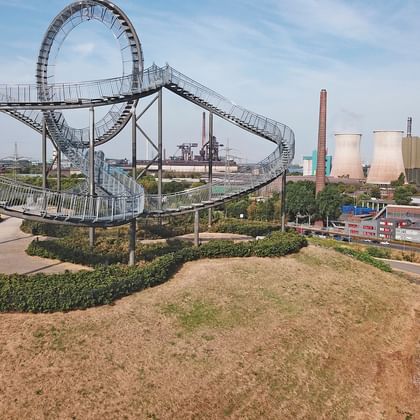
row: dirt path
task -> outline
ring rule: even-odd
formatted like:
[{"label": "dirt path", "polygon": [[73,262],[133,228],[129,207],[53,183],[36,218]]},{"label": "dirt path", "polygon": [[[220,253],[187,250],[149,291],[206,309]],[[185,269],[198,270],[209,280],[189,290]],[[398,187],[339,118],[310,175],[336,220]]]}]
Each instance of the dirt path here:
[{"label": "dirt path", "polygon": [[12,274],[14,273],[23,274],[48,273],[46,274],[59,273],[63,273],[67,270],[71,272],[89,269],[80,265],[60,262],[61,261],[28,256],[25,251],[29,244],[34,240],[34,236],[23,233],[20,229],[22,220],[14,218],[7,218],[3,216],[6,219],[0,225],[0,273],[7,274]]}]

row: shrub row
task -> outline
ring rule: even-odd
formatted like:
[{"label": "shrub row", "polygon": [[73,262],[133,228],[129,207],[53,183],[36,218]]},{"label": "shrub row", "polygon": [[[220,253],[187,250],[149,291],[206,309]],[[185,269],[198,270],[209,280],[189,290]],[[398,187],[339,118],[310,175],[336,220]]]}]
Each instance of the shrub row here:
[{"label": "shrub row", "polygon": [[61,238],[66,237],[74,233],[76,229],[79,230],[81,229],[70,226],[48,223],[36,222],[32,221],[24,220],[21,226],[21,230],[26,233],[34,235],[47,236]]},{"label": "shrub row", "polygon": [[307,244],[306,239],[292,233],[276,233],[266,239],[251,243],[241,243],[237,244],[227,241],[218,241],[210,242],[199,248],[183,248],[175,252],[159,257],[143,266],[131,268],[119,265],[98,268],[91,272],[68,273],[52,275],[38,274],[34,276],[12,275],[0,275],[0,312],[28,312],[41,313],[82,309],[111,303],[117,299],[146,288],[158,285],[168,280],[185,262],[205,258],[213,258],[241,256],[280,256],[297,251]]},{"label": "shrub row", "polygon": [[[26,251],[28,255],[52,259],[57,259],[62,261],[94,267],[101,265],[128,264],[128,246],[126,241],[111,239],[107,241],[102,241],[96,247],[92,249],[85,239],[67,238],[65,239],[38,241],[32,241]],[[150,261],[157,257],[171,253],[193,245],[187,242],[176,240],[170,240],[165,243],[143,245],[136,250],[136,256],[137,260]]]},{"label": "shrub row", "polygon": [[340,247],[338,246],[333,249],[339,252],[346,255],[350,256],[358,260],[373,266],[383,271],[388,272],[392,272],[390,265],[382,261],[378,260],[365,251],[361,251],[354,249],[346,247]]},{"label": "shrub row", "polygon": [[368,254],[373,257],[379,258],[383,258],[385,259],[390,258],[391,254],[390,250],[388,249],[371,246],[370,246],[366,248],[367,255]]},{"label": "shrub row", "polygon": [[265,236],[273,232],[281,230],[281,225],[267,222],[266,222],[232,219],[225,219],[220,221],[213,226],[211,230],[215,232],[228,233],[240,234],[245,235],[256,237],[257,236]]}]

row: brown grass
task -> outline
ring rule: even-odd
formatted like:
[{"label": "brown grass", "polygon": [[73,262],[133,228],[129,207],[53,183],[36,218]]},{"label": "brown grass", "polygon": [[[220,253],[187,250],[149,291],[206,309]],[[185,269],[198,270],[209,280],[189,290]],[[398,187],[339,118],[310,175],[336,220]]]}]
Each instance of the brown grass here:
[{"label": "brown grass", "polygon": [[0,315],[0,418],[15,419],[114,419],[118,418],[161,419],[296,419],[416,419],[420,414],[420,317],[417,306],[420,299],[420,287],[394,275],[386,274],[326,249],[309,248],[294,256],[277,259],[237,259],[204,261],[187,264],[169,283],[122,300],[112,306],[65,314],[41,315]]}]

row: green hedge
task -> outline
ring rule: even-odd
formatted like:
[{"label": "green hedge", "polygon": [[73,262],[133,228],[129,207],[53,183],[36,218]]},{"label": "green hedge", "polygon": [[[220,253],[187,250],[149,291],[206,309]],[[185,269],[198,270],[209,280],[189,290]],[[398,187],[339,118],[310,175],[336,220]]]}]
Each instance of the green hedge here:
[{"label": "green hedge", "polygon": [[[63,239],[39,241],[33,240],[26,251],[28,255],[52,259],[95,267],[101,265],[128,264],[128,244],[124,241],[110,238],[110,239],[101,241],[95,248],[91,249],[86,239],[67,238]],[[165,243],[151,244],[139,246],[136,251],[136,260],[151,261],[157,257],[172,253],[184,248],[193,246],[189,242],[177,240],[169,240]]]},{"label": "green hedge", "polygon": [[[216,258],[238,256],[280,256],[297,251],[307,244],[305,239],[293,233],[285,233],[274,235],[263,240],[247,244],[241,243],[237,244],[227,241],[218,241],[210,242],[199,248],[183,248],[175,252],[159,257],[143,266],[131,268],[119,265],[98,268],[92,272],[84,271],[77,273],[69,273],[50,275],[38,274],[33,276],[15,275],[0,275],[0,312],[28,312],[41,313],[82,309],[111,303],[117,299],[146,288],[158,285],[168,280],[185,262],[205,258]],[[267,250],[262,252],[266,244]]]},{"label": "green hedge", "polygon": [[76,228],[71,226],[63,225],[48,223],[36,222],[24,220],[21,226],[21,230],[26,233],[34,235],[47,236],[61,238],[63,238],[73,234],[75,231],[79,231],[83,228]]},{"label": "green hedge", "polygon": [[281,230],[281,225],[273,223],[265,222],[254,221],[233,219],[223,219],[217,223],[212,227],[211,231],[215,232],[239,234],[246,235],[254,237],[259,236],[264,236],[268,235],[273,232]]}]

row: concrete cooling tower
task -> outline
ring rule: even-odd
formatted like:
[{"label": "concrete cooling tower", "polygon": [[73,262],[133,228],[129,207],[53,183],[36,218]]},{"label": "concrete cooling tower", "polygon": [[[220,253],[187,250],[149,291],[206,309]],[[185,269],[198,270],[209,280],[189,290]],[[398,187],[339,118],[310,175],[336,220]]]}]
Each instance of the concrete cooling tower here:
[{"label": "concrete cooling tower", "polygon": [[361,160],[360,150],[361,134],[335,134],[335,153],[333,159],[333,164],[331,174],[332,177],[347,177],[355,179],[363,179],[364,177]]},{"label": "concrete cooling tower", "polygon": [[374,131],[374,154],[367,180],[367,183],[378,184],[390,184],[390,182],[397,179],[401,173],[405,173],[402,150],[402,141],[403,131]]}]

